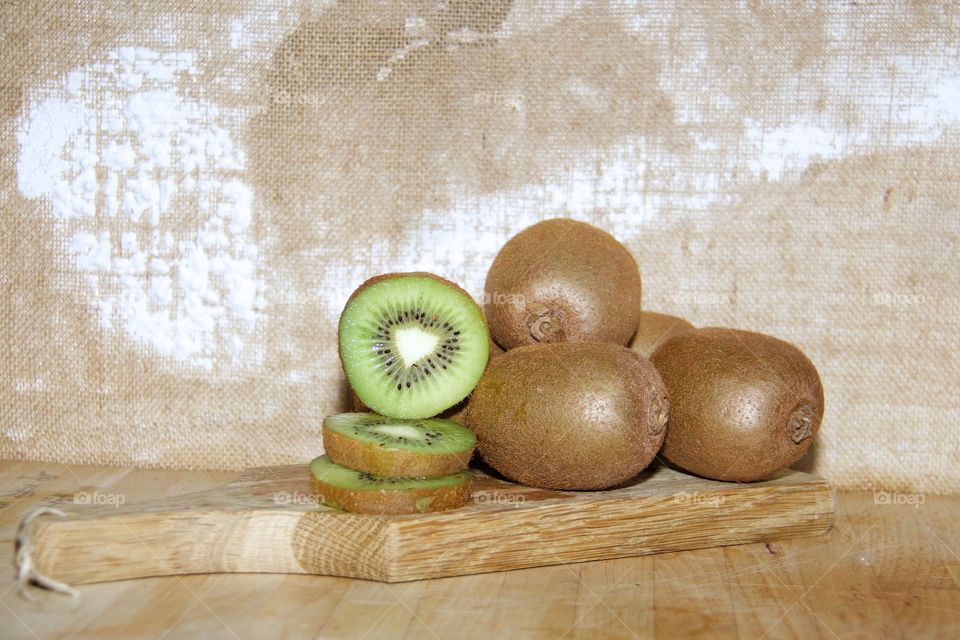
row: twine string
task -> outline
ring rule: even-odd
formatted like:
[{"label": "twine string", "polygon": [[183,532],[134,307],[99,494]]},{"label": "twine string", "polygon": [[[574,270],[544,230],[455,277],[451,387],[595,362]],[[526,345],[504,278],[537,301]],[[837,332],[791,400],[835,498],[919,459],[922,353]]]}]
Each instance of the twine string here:
[{"label": "twine string", "polygon": [[34,564],[32,555],[35,548],[32,537],[32,522],[40,516],[49,515],[65,517],[65,513],[53,507],[43,506],[34,509],[27,513],[19,525],[15,540],[16,553],[15,557],[17,590],[20,595],[30,600],[35,600],[28,587],[32,584],[59,593],[75,597],[79,597],[79,592],[70,586],[38,571]]}]

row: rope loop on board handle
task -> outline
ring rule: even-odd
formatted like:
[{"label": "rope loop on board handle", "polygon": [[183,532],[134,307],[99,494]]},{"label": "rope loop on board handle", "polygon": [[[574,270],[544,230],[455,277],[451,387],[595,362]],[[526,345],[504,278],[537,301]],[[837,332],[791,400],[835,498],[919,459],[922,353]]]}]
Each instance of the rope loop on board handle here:
[{"label": "rope loop on board handle", "polygon": [[64,583],[56,580],[39,572],[34,565],[32,555],[34,549],[31,524],[36,518],[46,515],[65,517],[65,513],[53,507],[43,506],[34,509],[27,513],[19,525],[15,540],[15,552],[16,582],[18,593],[29,600],[35,599],[31,594],[29,588],[31,584],[73,597],[78,597],[80,592]]}]

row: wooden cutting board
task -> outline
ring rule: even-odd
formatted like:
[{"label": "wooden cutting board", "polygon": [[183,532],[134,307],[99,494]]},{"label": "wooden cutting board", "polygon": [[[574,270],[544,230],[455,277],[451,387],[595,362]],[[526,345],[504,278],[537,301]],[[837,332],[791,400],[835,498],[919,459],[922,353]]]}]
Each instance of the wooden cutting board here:
[{"label": "wooden cutting board", "polygon": [[65,515],[42,515],[23,525],[19,540],[30,556],[20,558],[38,572],[71,585],[161,575],[230,572],[300,573],[343,576],[395,582],[819,535],[829,530],[834,516],[834,495],[828,481],[798,471],[786,471],[769,481],[750,484],[723,483],[697,478],[657,465],[628,486],[601,492],[548,491],[516,485],[477,471],[474,476],[472,504],[458,510],[432,514],[377,516],[346,513],[318,505],[311,495],[307,465],[253,468],[222,488],[137,504],[117,504],[122,498],[81,488],[72,501],[57,505]]}]

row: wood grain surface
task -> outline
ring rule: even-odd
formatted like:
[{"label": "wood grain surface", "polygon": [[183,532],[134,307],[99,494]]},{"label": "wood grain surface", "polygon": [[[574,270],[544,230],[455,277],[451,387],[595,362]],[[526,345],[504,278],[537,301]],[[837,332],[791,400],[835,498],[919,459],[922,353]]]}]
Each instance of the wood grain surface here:
[{"label": "wood grain surface", "polygon": [[395,582],[515,569],[823,534],[833,520],[834,498],[829,483],[804,473],[786,470],[769,481],[747,484],[724,483],[702,479],[657,465],[626,486],[608,491],[584,492],[552,491],[521,486],[475,470],[472,482],[472,501],[467,507],[444,512],[403,515],[372,515],[348,513],[320,505],[312,492],[307,465],[252,468],[228,484],[199,492],[147,501],[126,501],[125,495],[80,486],[74,494],[51,500],[64,515],[41,517],[24,526],[23,540],[30,548],[29,563],[41,573],[71,584],[155,576],[200,573],[311,573]]},{"label": "wood grain surface", "polygon": [[838,493],[836,520],[830,532],[823,536],[394,584],[335,577],[267,574],[195,575],[140,579],[83,586],[77,599],[41,591],[33,602],[16,595],[12,559],[14,531],[24,514],[41,503],[72,501],[79,486],[106,496],[123,496],[126,504],[222,487],[237,474],[204,472],[198,473],[0,462],[0,526],[6,559],[0,579],[0,635],[5,638],[68,637],[361,638],[604,638],[681,637],[804,638],[865,637],[956,638],[960,633],[960,561],[956,540],[960,525],[960,497]]}]

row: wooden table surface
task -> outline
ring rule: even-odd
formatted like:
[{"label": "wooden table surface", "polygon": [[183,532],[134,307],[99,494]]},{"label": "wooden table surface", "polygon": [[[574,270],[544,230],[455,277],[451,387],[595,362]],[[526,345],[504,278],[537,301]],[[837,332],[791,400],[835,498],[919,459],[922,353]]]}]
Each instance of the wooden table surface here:
[{"label": "wooden table surface", "polygon": [[829,534],[817,538],[712,549],[390,585],[351,579],[295,575],[206,575],[144,579],[81,586],[79,599],[38,591],[35,603],[18,595],[14,584],[13,543],[17,525],[27,510],[52,498],[70,498],[79,486],[95,487],[102,500],[137,501],[206,489],[232,480],[238,474],[219,472],[181,472],[0,461],[0,526],[4,556],[0,585],[0,637],[7,638],[179,638],[642,638],[656,636],[667,638],[960,638],[960,498],[901,494],[876,497],[871,493],[839,493],[836,524]]}]

